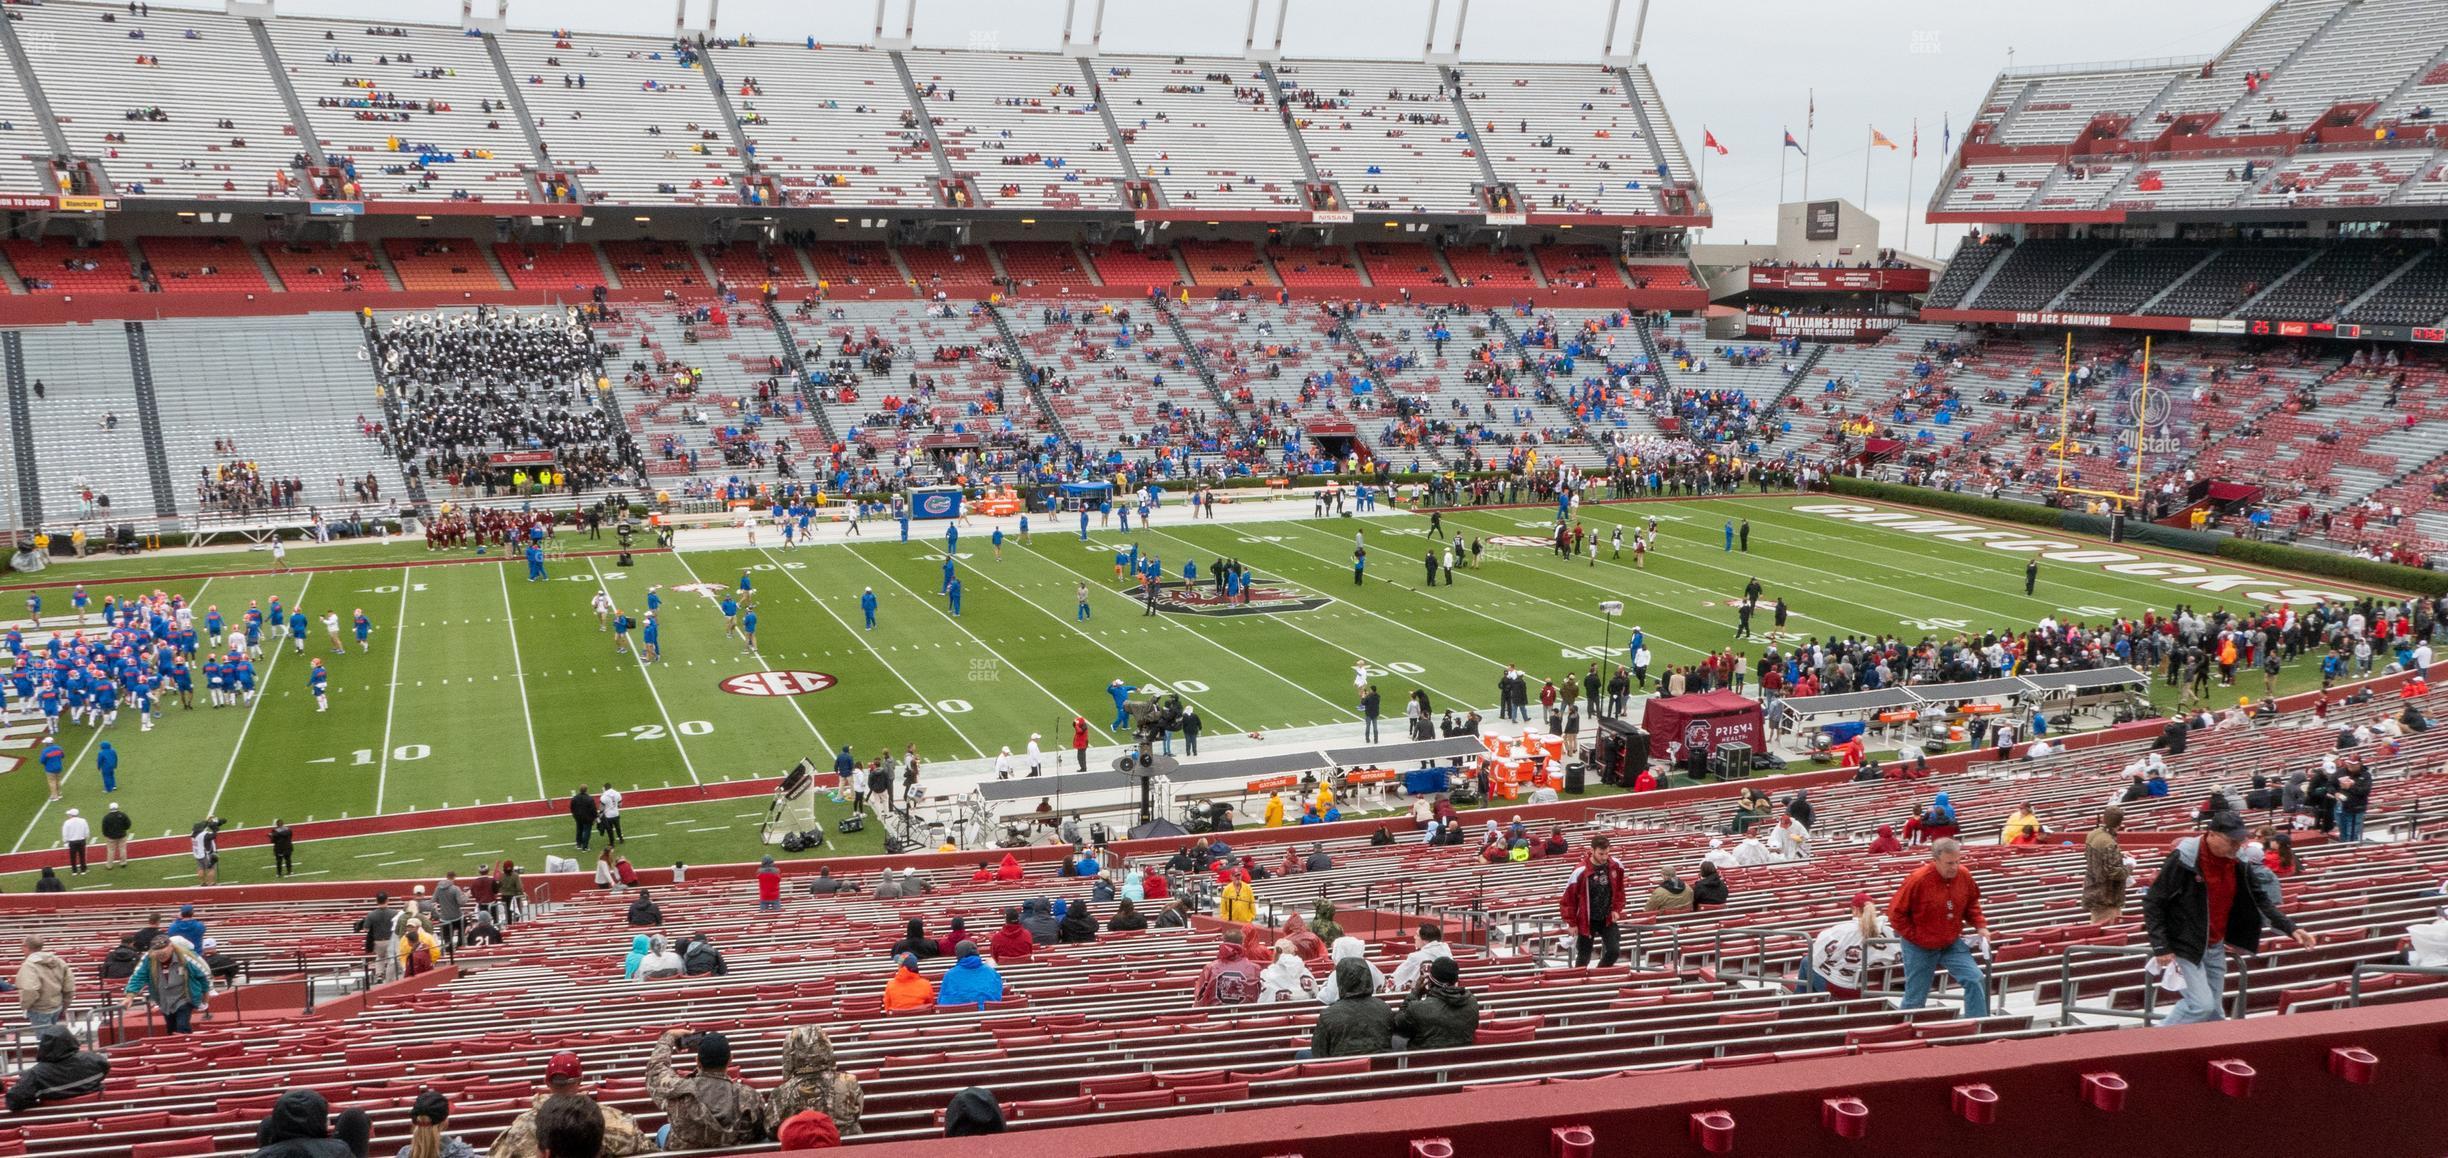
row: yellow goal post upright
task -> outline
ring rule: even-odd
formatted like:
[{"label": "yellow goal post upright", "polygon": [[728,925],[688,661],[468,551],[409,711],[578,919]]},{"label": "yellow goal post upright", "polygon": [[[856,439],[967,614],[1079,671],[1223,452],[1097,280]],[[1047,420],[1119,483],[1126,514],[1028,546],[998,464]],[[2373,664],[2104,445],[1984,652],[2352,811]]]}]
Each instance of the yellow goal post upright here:
[{"label": "yellow goal post upright", "polygon": [[[2142,510],[2150,438],[2152,338],[2144,337],[2140,378],[2130,402],[2113,408],[2118,428],[2097,432],[2089,449],[2071,431],[2072,410],[2074,333],[2069,329],[2063,338],[2058,396],[2060,410],[2058,436],[2052,449],[2056,467],[2054,488],[2059,494],[2106,500],[2114,511],[2137,512]],[[2115,463],[2114,449],[2121,441],[2132,447],[2130,473]],[[2114,490],[2102,485],[2109,481],[2129,483],[2129,489]],[[2104,465],[2113,469],[2084,474],[2084,466]],[[2101,446],[2109,451],[2105,454],[2095,453]]]}]

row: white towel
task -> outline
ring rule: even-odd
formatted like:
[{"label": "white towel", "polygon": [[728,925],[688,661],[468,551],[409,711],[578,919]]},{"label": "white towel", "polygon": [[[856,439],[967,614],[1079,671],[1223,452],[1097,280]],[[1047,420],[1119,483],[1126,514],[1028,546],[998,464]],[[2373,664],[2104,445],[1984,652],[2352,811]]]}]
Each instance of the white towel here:
[{"label": "white towel", "polygon": [[2155,979],[2160,989],[2171,994],[2182,994],[2186,987],[2182,974],[2183,962],[2174,958],[2163,968],[2156,957],[2146,959],[2144,970],[2146,979]]}]

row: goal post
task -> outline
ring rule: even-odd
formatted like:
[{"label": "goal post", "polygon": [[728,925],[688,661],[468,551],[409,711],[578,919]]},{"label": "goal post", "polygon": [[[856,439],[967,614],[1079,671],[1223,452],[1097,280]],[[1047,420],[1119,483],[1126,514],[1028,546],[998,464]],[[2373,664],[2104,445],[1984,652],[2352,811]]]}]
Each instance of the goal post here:
[{"label": "goal post", "polygon": [[2063,340],[2057,395],[2059,406],[2057,437],[2049,449],[2055,464],[2054,490],[2060,494],[2103,500],[2131,512],[2140,510],[2151,461],[2181,439],[2173,425],[2168,391],[2153,388],[2153,339],[2144,337],[2139,374],[2109,382],[2094,380],[2077,385],[2073,332],[2068,330]]}]

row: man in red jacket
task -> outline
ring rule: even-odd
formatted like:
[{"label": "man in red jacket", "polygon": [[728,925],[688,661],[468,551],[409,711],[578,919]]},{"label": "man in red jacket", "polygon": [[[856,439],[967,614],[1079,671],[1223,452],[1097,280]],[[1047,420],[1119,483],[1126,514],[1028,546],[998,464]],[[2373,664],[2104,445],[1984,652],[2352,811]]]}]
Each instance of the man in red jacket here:
[{"label": "man in red jacket", "polygon": [[1089,726],[1084,717],[1075,716],[1072,745],[1076,754],[1078,770],[1084,774],[1087,770],[1087,754],[1089,746]]},{"label": "man in red jacket", "polygon": [[1575,932],[1575,966],[1588,966],[1595,938],[1603,941],[1602,967],[1615,965],[1619,952],[1619,920],[1625,908],[1626,872],[1609,854],[1610,842],[1604,834],[1592,836],[1583,862],[1568,879],[1560,903],[1561,917]]},{"label": "man in red jacket", "polygon": [[1963,1014],[1978,1019],[1990,1013],[1986,983],[1974,951],[1975,942],[1963,933],[1968,923],[1979,937],[1987,934],[1986,916],[1980,907],[1978,885],[1963,867],[1960,841],[1948,837],[1931,843],[1931,860],[1907,876],[1888,906],[1888,916],[1901,944],[1905,984],[1900,1010],[1924,1007],[1939,968],[1943,967],[1963,988]]}]

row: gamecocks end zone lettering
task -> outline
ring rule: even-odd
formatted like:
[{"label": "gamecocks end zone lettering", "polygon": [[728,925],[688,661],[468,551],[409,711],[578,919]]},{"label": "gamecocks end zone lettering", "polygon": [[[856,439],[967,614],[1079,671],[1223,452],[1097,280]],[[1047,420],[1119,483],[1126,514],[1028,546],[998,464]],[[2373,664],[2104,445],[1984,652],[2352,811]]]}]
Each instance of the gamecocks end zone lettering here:
[{"label": "gamecocks end zone lettering", "polygon": [[828,689],[837,683],[835,676],[819,672],[788,670],[774,670],[742,673],[723,679],[719,685],[723,691],[738,695],[767,697],[804,695]]}]

